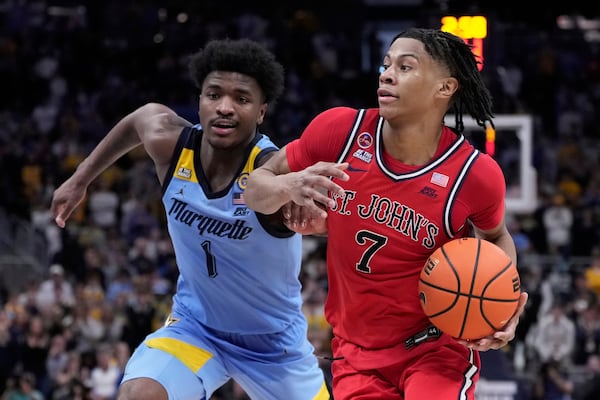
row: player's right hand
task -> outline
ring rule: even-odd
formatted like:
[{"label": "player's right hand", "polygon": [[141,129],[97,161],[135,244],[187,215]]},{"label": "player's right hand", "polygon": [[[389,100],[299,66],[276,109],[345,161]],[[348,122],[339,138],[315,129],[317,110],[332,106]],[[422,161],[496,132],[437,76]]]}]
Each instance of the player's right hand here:
[{"label": "player's right hand", "polygon": [[82,185],[77,183],[73,178],[70,178],[66,181],[54,191],[51,206],[51,211],[54,217],[55,222],[60,228],[64,228],[68,219],[77,206],[82,202],[86,194],[87,186]]},{"label": "player's right hand", "polygon": [[333,182],[331,178],[334,177],[344,181],[348,180],[349,176],[344,170],[348,167],[348,163],[319,162],[301,171],[279,176],[285,176],[286,181],[287,190],[292,201],[298,205],[306,207],[309,214],[319,214],[325,219],[328,213],[319,206],[319,203],[330,208],[335,206],[334,200],[328,196],[328,192],[339,196],[343,196],[344,190],[341,186]]}]

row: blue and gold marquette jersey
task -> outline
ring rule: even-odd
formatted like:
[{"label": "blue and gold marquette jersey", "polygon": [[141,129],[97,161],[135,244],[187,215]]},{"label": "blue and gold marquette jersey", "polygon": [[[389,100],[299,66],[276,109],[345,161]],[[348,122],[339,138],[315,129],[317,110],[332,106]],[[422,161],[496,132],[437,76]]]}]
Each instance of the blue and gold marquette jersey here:
[{"label": "blue and gold marquette jersey", "polygon": [[258,133],[246,151],[245,162],[227,188],[217,192],[211,192],[200,163],[200,147],[202,131],[199,125],[182,130],[163,188],[163,202],[167,216],[168,228],[174,247],[180,274],[173,302],[174,310],[195,319],[206,326],[220,331],[249,334],[278,332],[284,330],[301,312],[301,300],[299,276],[301,261],[301,236],[291,232],[277,232],[261,222],[255,212],[246,207],[244,200],[244,191],[248,175],[255,167],[255,160],[277,149],[267,136]]}]

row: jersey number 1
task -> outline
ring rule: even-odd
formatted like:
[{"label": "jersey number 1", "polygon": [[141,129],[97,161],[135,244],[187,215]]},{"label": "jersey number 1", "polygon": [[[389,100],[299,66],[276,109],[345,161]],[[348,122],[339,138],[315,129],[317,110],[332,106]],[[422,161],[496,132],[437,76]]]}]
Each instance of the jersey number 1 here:
[{"label": "jersey number 1", "polygon": [[218,275],[216,267],[216,263],[215,258],[211,251],[211,242],[207,240],[203,242],[202,242],[201,246],[205,253],[206,257],[206,264],[208,275],[209,277],[213,278],[217,276]]}]

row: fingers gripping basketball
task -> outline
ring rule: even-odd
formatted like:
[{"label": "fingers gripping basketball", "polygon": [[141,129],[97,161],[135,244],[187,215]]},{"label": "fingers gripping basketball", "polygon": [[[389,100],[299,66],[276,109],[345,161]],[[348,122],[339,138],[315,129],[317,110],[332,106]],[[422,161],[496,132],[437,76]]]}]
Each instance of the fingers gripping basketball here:
[{"label": "fingers gripping basketball", "polygon": [[422,308],[432,323],[444,332],[454,337],[464,339],[478,339],[489,335],[498,330],[502,329],[516,311],[520,295],[520,278],[516,267],[508,255],[500,248],[491,242],[476,238],[459,238],[446,243],[431,254],[420,273],[419,292]]}]

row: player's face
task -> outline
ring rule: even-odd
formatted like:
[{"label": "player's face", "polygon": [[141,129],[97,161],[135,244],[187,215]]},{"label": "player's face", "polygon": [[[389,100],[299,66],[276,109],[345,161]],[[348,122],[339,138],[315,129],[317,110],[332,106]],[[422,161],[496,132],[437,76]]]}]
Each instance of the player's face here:
[{"label": "player's face", "polygon": [[199,102],[199,118],[204,131],[205,139],[214,147],[223,149],[246,144],[250,142],[256,131],[257,126],[263,122],[267,106],[264,102],[262,91],[255,79],[243,74],[233,72],[213,71],[204,80]]},{"label": "player's face", "polygon": [[447,71],[426,52],[423,43],[418,40],[410,38],[399,38],[393,42],[383,60],[379,80],[378,98],[381,115],[388,120],[398,117],[416,117],[427,113],[433,106],[444,83],[445,79],[449,78]]}]

